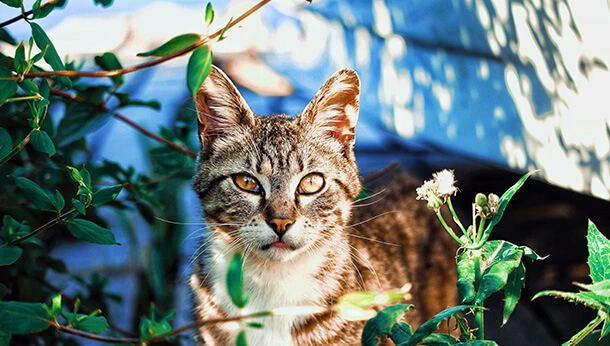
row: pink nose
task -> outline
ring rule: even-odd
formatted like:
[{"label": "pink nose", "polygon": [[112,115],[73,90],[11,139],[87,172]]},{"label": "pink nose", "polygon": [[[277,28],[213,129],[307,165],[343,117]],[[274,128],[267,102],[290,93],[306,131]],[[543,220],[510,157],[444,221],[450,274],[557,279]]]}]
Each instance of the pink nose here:
[{"label": "pink nose", "polygon": [[288,219],[284,218],[274,218],[266,221],[267,223],[273,230],[277,235],[281,237],[282,235],[288,231],[289,227],[293,224],[293,220]]}]

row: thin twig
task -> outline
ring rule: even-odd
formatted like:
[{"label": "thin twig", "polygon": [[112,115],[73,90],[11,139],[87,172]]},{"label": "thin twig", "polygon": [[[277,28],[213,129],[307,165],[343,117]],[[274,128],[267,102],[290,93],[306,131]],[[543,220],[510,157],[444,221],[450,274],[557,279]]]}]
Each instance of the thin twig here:
[{"label": "thin twig", "polygon": [[[24,12],[22,10],[22,14],[8,20],[2,23],[0,23],[0,28],[2,28],[9,25],[14,23],[20,20],[28,18],[26,17],[30,15],[34,12],[32,10]],[[50,0],[40,5],[41,9],[45,7],[56,3],[59,0]]]},{"label": "thin twig", "polygon": [[31,232],[26,235],[8,242],[9,245],[16,244],[22,242],[39,234],[49,229],[55,225],[62,221],[71,214],[76,212],[76,209],[72,208],[67,212],[63,214],[59,215],[55,218],[49,221],[35,230]]},{"label": "thin twig", "polygon": [[[117,112],[114,112],[113,116],[118,119],[145,135],[165,145],[170,148],[186,155],[192,158],[196,158],[197,154],[184,147],[170,141],[144,128],[121,114]],[[51,93],[57,96],[81,103],[89,102],[81,97],[74,95],[62,90],[52,88]],[[95,105],[99,107],[101,111],[106,112],[111,111],[105,104]]]},{"label": "thin twig", "polygon": [[[209,36],[202,36],[200,40],[192,45],[172,54],[140,64],[121,69],[105,71],[57,71],[41,72],[27,73],[21,76],[15,76],[10,79],[17,80],[23,78],[27,78],[31,79],[41,77],[51,77],[55,76],[74,77],[90,77],[97,78],[118,76],[155,66],[183,55],[188,53],[216,38],[223,32],[225,27]],[[228,30],[236,25],[265,5],[272,0],[262,0],[253,6],[237,18],[229,23],[226,27]]]}]

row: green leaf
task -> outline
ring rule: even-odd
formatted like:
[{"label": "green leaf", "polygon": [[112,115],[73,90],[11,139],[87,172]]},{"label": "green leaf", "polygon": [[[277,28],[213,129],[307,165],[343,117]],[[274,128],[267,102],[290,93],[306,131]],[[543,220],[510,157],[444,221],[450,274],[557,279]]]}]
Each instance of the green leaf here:
[{"label": "green leaf", "polygon": [[[363,328],[361,341],[363,346],[374,346],[378,344],[380,339],[386,336],[390,336],[392,332],[392,328],[403,318],[407,310],[411,309],[414,306],[410,304],[398,304],[387,307],[378,312],[376,316],[368,321]],[[402,331],[407,332],[404,328]],[[398,336],[398,329],[397,331],[396,330]]]},{"label": "green leaf", "polygon": [[186,48],[191,46],[201,40],[200,34],[191,33],[187,33],[174,37],[167,42],[160,46],[151,50],[146,52],[138,53],[137,56],[142,57],[154,56],[159,57],[165,57],[180,51]]},{"label": "green leaf", "polygon": [[209,1],[206,6],[205,15],[205,21],[208,27],[211,25],[214,19],[214,11],[211,3]]},{"label": "green leaf", "polygon": [[189,59],[187,67],[187,86],[194,100],[196,94],[203,82],[210,72],[212,67],[212,52],[207,45],[205,45],[198,48],[194,51]]},{"label": "green leaf", "polygon": [[162,336],[171,333],[172,329],[171,325],[168,320],[172,319],[175,315],[175,311],[171,312],[167,315],[160,319],[162,320],[157,321],[155,315],[155,305],[151,303],[151,309],[150,318],[146,317],[142,317],[139,328],[140,332],[140,336],[143,341],[148,341],[154,337],[158,336]]},{"label": "green leaf", "polygon": [[0,160],[4,159],[8,154],[12,151],[13,147],[12,139],[9,133],[5,129],[0,127]]},{"label": "green leaf", "polygon": [[578,286],[584,289],[592,292],[598,295],[603,297],[610,298],[610,280],[604,280],[599,282],[591,284],[584,284],[576,282],[574,282],[574,285]]},{"label": "green leaf", "polygon": [[20,247],[12,245],[0,245],[0,266],[4,266],[11,265],[17,261],[21,255],[23,251]]},{"label": "green leaf", "polygon": [[15,51],[14,61],[14,65],[16,73],[20,75],[24,73],[26,71],[27,67],[26,57],[25,52],[25,48],[23,42],[20,42],[18,46]]},{"label": "green leaf", "polygon": [[484,271],[478,287],[474,302],[475,305],[480,305],[492,294],[504,288],[507,283],[509,274],[513,272],[521,263],[521,259],[523,251],[515,245],[505,241],[490,241],[485,245],[483,249],[485,253],[484,258],[485,262],[491,262]]},{"label": "green leaf", "polygon": [[437,314],[424,323],[415,331],[410,339],[403,345],[408,346],[413,346],[418,344],[427,337],[437,330],[441,322],[466,309],[477,308],[469,305],[459,305],[459,306],[448,308]]},{"label": "green leaf", "polygon": [[25,196],[37,209],[49,211],[55,211],[60,210],[64,206],[57,205],[55,199],[52,195],[48,193],[41,187],[32,181],[26,178],[22,177],[13,177],[14,180],[18,188],[23,191]]},{"label": "green leaf", "polygon": [[11,36],[5,28],[0,28],[0,41],[6,42],[7,43],[11,45],[17,45],[17,41]]},{"label": "green leaf", "polygon": [[[97,65],[101,68],[106,71],[119,70],[123,68],[120,62],[114,53],[110,52],[106,52],[99,56],[95,56],[94,60]],[[114,83],[117,88],[123,84],[124,80],[122,75],[119,75],[111,77]]]},{"label": "green leaf", "polygon": [[407,342],[409,338],[413,335],[413,331],[411,326],[404,322],[397,322],[392,328],[389,336],[392,341],[397,345],[404,342]]},{"label": "green leaf", "polygon": [[33,6],[32,11],[34,16],[33,17],[34,19],[38,19],[43,18],[47,16],[53,11],[55,5],[51,3],[41,8],[41,4],[42,0],[36,0]]},{"label": "green leaf", "polygon": [[26,94],[31,95],[37,95],[39,91],[38,86],[36,83],[29,79],[26,79],[18,83],[19,86]]},{"label": "green leaf", "polygon": [[238,334],[236,338],[236,346],[247,346],[248,344],[247,340],[246,331],[245,330],[241,330]]},{"label": "green leaf", "polygon": [[500,221],[510,201],[516,192],[522,187],[525,182],[530,176],[537,171],[533,171],[525,174],[499,198],[498,211],[496,215],[492,219],[485,229],[483,237],[484,240],[488,239],[490,234],[493,229]]},{"label": "green leaf", "polygon": [[233,17],[231,17],[228,22],[222,30],[217,41],[219,42],[225,39],[226,37],[224,36],[226,32],[231,25],[233,21]]},{"label": "green leaf", "polygon": [[84,203],[77,199],[73,198],[72,201],[73,206],[79,214],[84,215],[86,214],[86,207]]},{"label": "green leaf", "polygon": [[114,235],[109,229],[100,226],[91,221],[77,218],[72,220],[64,220],[67,226],[69,231],[73,236],[86,242],[105,245],[109,245],[120,244],[116,242]]},{"label": "green leaf", "polygon": [[155,110],[160,110],[161,106],[160,102],[156,100],[144,101],[135,99],[131,99],[131,96],[127,93],[115,93],[114,96],[116,96],[119,102],[118,108],[129,106],[141,106],[148,107]]},{"label": "green leaf", "polygon": [[9,215],[5,215],[3,218],[2,237],[3,235],[4,240],[8,242],[13,241],[31,232],[31,227],[23,223],[21,223],[16,220]]},{"label": "green leaf", "polygon": [[490,340],[468,340],[470,341],[456,343],[452,345],[455,346],[495,346],[499,345],[494,341]]},{"label": "green leaf", "polygon": [[[55,71],[61,71],[65,70],[65,66],[55,48],[53,44],[44,31],[37,23],[29,22],[32,29],[32,35],[36,44],[41,51],[47,50],[44,59],[51,67]],[[60,81],[67,87],[71,87],[71,80],[65,77],[60,77]]]},{"label": "green leaf", "polygon": [[7,332],[1,331],[0,332],[0,346],[10,346],[11,334]]},{"label": "green leaf", "polygon": [[45,131],[41,130],[33,130],[31,134],[30,142],[35,149],[39,152],[46,154],[51,158],[56,152],[55,146],[54,146],[53,142],[50,137]]},{"label": "green leaf", "polygon": [[4,299],[5,296],[11,292],[11,290],[5,285],[1,283],[0,284],[0,301]]},{"label": "green leaf", "polygon": [[475,281],[474,260],[470,251],[465,251],[459,255],[459,259],[457,265],[457,270],[458,278],[457,283],[458,293],[461,298],[461,302],[465,304],[470,304],[474,299],[476,295]]},{"label": "green leaf", "polygon": [[508,277],[506,285],[504,289],[505,293],[504,306],[502,326],[507,323],[510,316],[514,310],[520,298],[522,289],[525,284],[525,265],[521,262],[516,269],[511,272]]},{"label": "green leaf", "polygon": [[62,314],[72,325],[76,329],[97,334],[104,332],[108,329],[109,325],[105,317],[71,313],[67,312],[63,312]]},{"label": "green leaf", "polygon": [[243,262],[241,254],[236,253],[229,264],[226,277],[227,291],[230,298],[234,305],[241,309],[245,307],[249,301],[250,297],[250,294],[244,291],[244,285]]},{"label": "green leaf", "polygon": [[448,334],[444,334],[434,333],[423,339],[422,344],[429,345],[435,345],[439,346],[444,345],[453,345],[459,342],[460,341]]},{"label": "green leaf", "polygon": [[588,263],[590,270],[590,276],[593,282],[596,283],[610,279],[610,241],[602,234],[599,231],[593,222],[589,219],[588,224],[588,229],[587,238],[589,255],[588,258]]},{"label": "green leaf", "polygon": [[94,0],[94,2],[96,5],[100,5],[105,8],[111,6],[113,4],[113,0]]},{"label": "green leaf", "polygon": [[581,304],[593,309],[603,311],[610,314],[610,306],[604,303],[605,298],[596,294],[592,292],[567,292],[552,290],[548,290],[546,291],[542,291],[537,293],[532,299],[533,300],[543,296],[550,296],[563,299],[573,303]]},{"label": "green leaf", "polygon": [[[12,80],[6,80],[0,79],[0,106],[6,100],[12,97],[16,93],[18,89],[18,85],[16,81]],[[9,78],[13,76],[10,70],[3,66],[0,66],[0,78]]]},{"label": "green leaf", "polygon": [[115,200],[121,191],[124,185],[116,185],[101,189],[93,193],[92,198],[91,204],[95,207],[102,205]]},{"label": "green leaf", "polygon": [[79,104],[71,107],[66,111],[66,115],[60,122],[58,128],[56,137],[57,141],[56,145],[60,148],[72,143],[77,140],[82,138],[88,134],[99,129],[109,121],[113,117],[113,113],[109,112],[101,113],[96,113],[95,109],[83,104]]},{"label": "green leaf", "polygon": [[11,7],[17,8],[21,8],[22,4],[22,0],[0,0],[0,2],[1,2]]},{"label": "green leaf", "polygon": [[31,334],[47,329],[53,319],[45,309],[44,304],[38,303],[28,303],[12,301],[0,302],[0,326],[0,331],[18,335]]},{"label": "green leaf", "polygon": [[250,328],[257,329],[263,329],[264,327],[264,325],[262,323],[258,322],[245,322],[245,325]]}]

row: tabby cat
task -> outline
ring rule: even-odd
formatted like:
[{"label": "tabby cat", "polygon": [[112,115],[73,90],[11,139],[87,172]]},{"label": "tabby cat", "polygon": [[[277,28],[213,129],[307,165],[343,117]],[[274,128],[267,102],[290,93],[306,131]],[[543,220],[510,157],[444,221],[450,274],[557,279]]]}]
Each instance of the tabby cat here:
[{"label": "tabby cat", "polygon": [[[349,69],[338,71],[324,84],[302,113],[293,118],[285,115],[256,116],[224,73],[215,66],[197,94],[198,128],[201,146],[193,188],[200,198],[207,229],[200,247],[191,281],[198,320],[225,318],[240,313],[232,304],[226,292],[225,277],[230,260],[237,251],[244,256],[245,288],[252,296],[243,313],[293,306],[332,306],[343,294],[363,290],[379,292],[411,284],[412,303],[417,307],[406,315],[408,322],[417,325],[432,315],[455,303],[455,248],[422,202],[415,200],[415,181],[401,171],[383,177],[385,192],[376,195],[373,188],[370,199],[354,202],[362,187],[354,155],[354,128],[358,119],[360,82],[356,73]],[[263,329],[247,328],[247,338],[250,345],[359,345],[364,322],[347,322],[333,312],[307,316],[278,316],[262,319]],[[232,345],[241,326],[238,322],[206,325],[198,330],[197,341],[207,345]]]}]

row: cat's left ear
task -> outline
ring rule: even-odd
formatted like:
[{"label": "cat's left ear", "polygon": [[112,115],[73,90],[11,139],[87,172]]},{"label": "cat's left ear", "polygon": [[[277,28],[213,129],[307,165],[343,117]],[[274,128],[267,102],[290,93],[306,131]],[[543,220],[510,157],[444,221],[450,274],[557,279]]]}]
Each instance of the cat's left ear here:
[{"label": "cat's left ear", "polygon": [[352,144],[354,141],[354,129],[358,120],[359,108],[360,82],[358,75],[353,69],[343,69],[331,76],[320,89],[305,109],[301,115],[301,121],[311,124],[316,128],[329,134],[344,144]]}]

